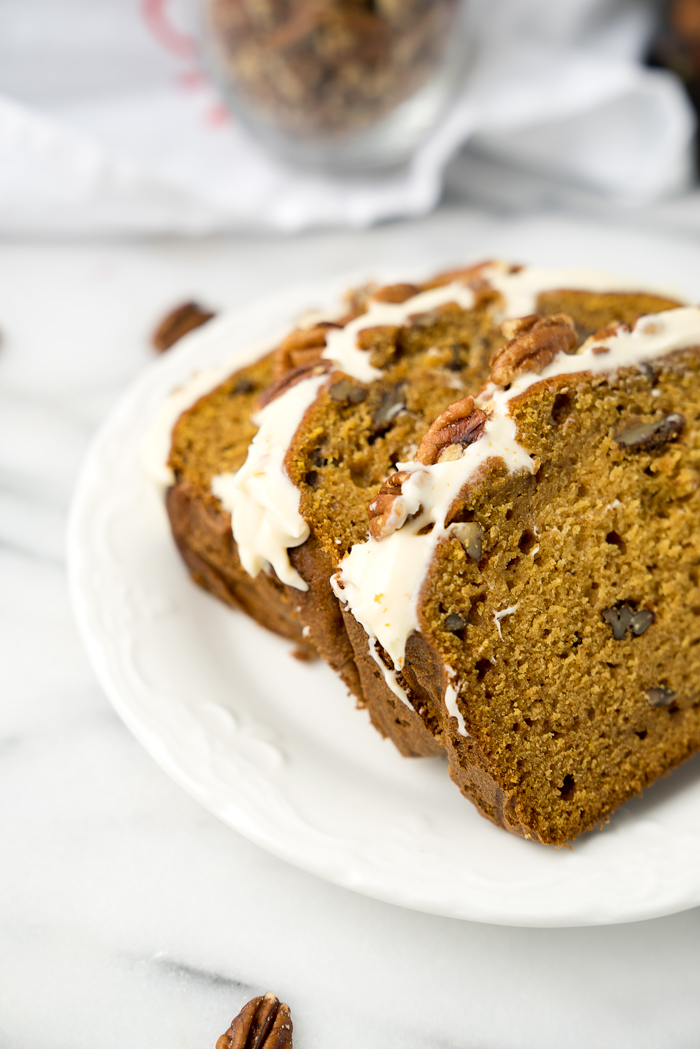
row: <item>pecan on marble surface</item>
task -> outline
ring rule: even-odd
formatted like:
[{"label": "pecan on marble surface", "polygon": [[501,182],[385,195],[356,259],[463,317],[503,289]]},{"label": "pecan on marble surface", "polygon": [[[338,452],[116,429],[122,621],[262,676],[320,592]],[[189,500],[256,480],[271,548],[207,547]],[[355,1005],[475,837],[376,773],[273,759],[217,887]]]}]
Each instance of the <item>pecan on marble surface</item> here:
[{"label": "pecan on marble surface", "polygon": [[421,463],[428,465],[460,458],[465,448],[481,437],[487,418],[486,412],[476,407],[473,397],[465,397],[449,406],[431,425],[425,434],[417,450],[416,457]]},{"label": "pecan on marble surface", "polygon": [[289,1007],[278,1000],[275,995],[268,993],[248,1002],[232,1022],[230,1028],[216,1041],[216,1049],[292,1049],[292,1033],[293,1027]]},{"label": "pecan on marble surface", "polygon": [[378,541],[387,537],[403,524],[405,517],[405,511],[400,500],[403,482],[411,475],[409,471],[399,471],[389,476],[378,493],[369,504],[368,508],[370,536]]},{"label": "pecan on marble surface", "polygon": [[526,372],[540,373],[560,352],[569,353],[576,349],[577,341],[573,320],[566,314],[547,316],[535,314],[505,322],[501,329],[510,341],[495,351],[491,358],[491,381],[504,386],[509,384],[518,376]]},{"label": "pecan on marble surface", "polygon": [[161,353],[168,349],[187,333],[204,324],[216,315],[212,312],[202,307],[195,302],[187,302],[172,310],[163,318],[153,333],[152,338],[152,343],[155,349]]}]

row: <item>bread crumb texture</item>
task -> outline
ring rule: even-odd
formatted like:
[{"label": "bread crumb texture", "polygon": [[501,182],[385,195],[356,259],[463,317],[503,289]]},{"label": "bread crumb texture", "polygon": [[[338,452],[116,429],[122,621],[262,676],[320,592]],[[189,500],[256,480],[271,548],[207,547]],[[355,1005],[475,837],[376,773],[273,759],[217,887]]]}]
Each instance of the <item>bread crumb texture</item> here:
[{"label": "bread crumb texture", "polygon": [[[526,834],[548,843],[564,843],[604,819],[619,805],[700,747],[700,449],[700,362],[697,349],[677,353],[640,370],[627,368],[616,375],[564,376],[538,384],[510,404],[521,443],[532,456],[537,472],[511,476],[499,462],[469,488],[452,510],[454,521],[477,522],[483,530],[481,560],[476,564],[456,537],[441,542],[424,593],[420,627],[462,683],[458,702],[471,740],[452,733],[451,746],[457,767],[475,760],[490,771]],[[631,425],[656,422],[673,413],[683,413],[684,429],[667,443],[628,446],[615,440]],[[469,783],[453,768],[453,776],[468,789]]]}]

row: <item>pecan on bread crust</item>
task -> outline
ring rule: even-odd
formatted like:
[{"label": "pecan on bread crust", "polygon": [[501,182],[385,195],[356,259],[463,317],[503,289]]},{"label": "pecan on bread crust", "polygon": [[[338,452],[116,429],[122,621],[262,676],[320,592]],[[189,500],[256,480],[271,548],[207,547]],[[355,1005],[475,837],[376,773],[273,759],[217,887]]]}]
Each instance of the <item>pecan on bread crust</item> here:
[{"label": "pecan on bread crust", "polygon": [[428,465],[460,457],[465,448],[481,437],[487,418],[486,412],[475,406],[474,398],[468,396],[450,405],[431,425],[421,441],[415,457],[422,463]]},{"label": "pecan on bread crust", "polygon": [[560,352],[572,353],[577,347],[577,338],[572,318],[565,314],[547,316],[536,314],[505,322],[501,328],[510,341],[495,351],[491,358],[491,381],[500,385],[507,386],[518,376],[526,372],[540,373]]},{"label": "pecan on bread crust", "polygon": [[394,532],[405,520],[406,516],[400,501],[402,483],[412,474],[407,471],[399,471],[389,476],[368,506],[369,524],[370,535],[377,541],[385,538]]}]

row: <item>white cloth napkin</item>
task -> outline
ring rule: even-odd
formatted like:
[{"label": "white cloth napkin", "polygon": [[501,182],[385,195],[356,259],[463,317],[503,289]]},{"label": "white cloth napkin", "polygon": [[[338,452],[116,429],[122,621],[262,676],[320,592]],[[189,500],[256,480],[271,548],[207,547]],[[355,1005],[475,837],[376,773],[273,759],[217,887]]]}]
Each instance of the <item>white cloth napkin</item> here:
[{"label": "white cloth napkin", "polygon": [[[102,0],[97,11],[91,0],[7,0],[0,12],[0,231],[17,235],[45,233],[198,233],[269,228],[293,231],[320,225],[365,226],[385,218],[426,213],[439,199],[445,165],[468,140],[490,156],[623,202],[644,203],[682,190],[689,184],[693,117],[681,87],[670,74],[644,67],[639,63],[653,26],[653,7],[619,0],[473,0],[472,25],[476,58],[459,99],[404,169],[370,177],[338,178],[292,169],[268,155],[238,123],[226,116],[212,88],[197,72],[190,54],[166,53],[150,33],[139,0]],[[44,20],[50,24],[45,36],[27,31]]]}]

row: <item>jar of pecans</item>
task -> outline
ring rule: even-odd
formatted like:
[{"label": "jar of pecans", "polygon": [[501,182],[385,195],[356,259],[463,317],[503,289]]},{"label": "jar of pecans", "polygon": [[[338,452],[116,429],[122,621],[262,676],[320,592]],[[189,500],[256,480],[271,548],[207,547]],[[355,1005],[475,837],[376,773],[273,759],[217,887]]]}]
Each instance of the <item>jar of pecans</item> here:
[{"label": "jar of pecans", "polygon": [[202,0],[204,56],[230,107],[242,121],[279,154],[293,162],[352,171],[403,163],[433,126],[453,96],[465,65],[464,1],[460,0]]}]

